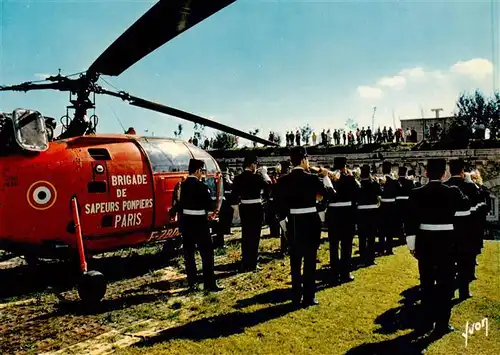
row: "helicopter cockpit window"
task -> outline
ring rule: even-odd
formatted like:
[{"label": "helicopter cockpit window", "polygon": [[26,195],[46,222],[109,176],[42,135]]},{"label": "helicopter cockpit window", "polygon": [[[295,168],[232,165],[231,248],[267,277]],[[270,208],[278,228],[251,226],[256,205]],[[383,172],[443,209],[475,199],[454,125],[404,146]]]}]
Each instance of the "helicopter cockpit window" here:
[{"label": "helicopter cockpit window", "polygon": [[13,111],[12,120],[14,130],[14,134],[17,144],[23,149],[29,151],[44,151],[48,149],[48,141],[44,117],[37,111],[21,109],[17,109]]},{"label": "helicopter cockpit window", "polygon": [[205,167],[207,171],[207,174],[215,174],[219,169],[217,164],[210,155],[203,150],[193,145],[189,145],[189,148],[192,153],[194,158],[197,159],[203,160],[205,163]]},{"label": "helicopter cockpit window", "polygon": [[157,140],[151,140],[149,141],[141,141],[140,143],[144,148],[151,162],[152,166],[154,172],[187,172],[188,170],[189,161],[191,158],[191,154],[185,145],[179,142]]}]

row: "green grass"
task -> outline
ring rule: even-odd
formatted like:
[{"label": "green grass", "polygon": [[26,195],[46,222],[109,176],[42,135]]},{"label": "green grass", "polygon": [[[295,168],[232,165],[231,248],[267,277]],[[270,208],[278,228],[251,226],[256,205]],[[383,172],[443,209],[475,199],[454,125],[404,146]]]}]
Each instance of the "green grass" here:
[{"label": "green grass", "polygon": [[[377,258],[377,265],[367,268],[360,268],[354,272],[355,281],[335,287],[322,286],[317,295],[320,305],[306,309],[292,310],[289,306],[289,258],[278,259],[271,253],[277,249],[279,242],[276,238],[261,240],[261,251],[265,253],[262,270],[256,273],[237,274],[220,280],[225,290],[216,294],[199,294],[170,299],[173,326],[157,336],[135,346],[117,351],[121,354],[286,354],[412,354],[408,348],[404,348],[412,331],[404,314],[412,314],[408,307],[402,309],[403,291],[414,288],[419,283],[416,261],[403,246],[396,249],[396,255]],[[451,321],[456,330],[429,345],[426,354],[457,354],[492,355],[500,353],[500,246],[498,242],[486,241],[477,270],[478,279],[472,283],[473,298],[458,304],[453,308]],[[478,322],[485,317],[489,318],[489,334],[486,338],[484,330],[469,336],[467,349],[462,335],[466,322]],[[239,244],[230,247],[224,254],[224,263],[239,259]],[[319,252],[319,274],[322,266],[328,264],[328,244],[323,243]],[[164,319],[169,315],[147,312],[149,318]]]}]

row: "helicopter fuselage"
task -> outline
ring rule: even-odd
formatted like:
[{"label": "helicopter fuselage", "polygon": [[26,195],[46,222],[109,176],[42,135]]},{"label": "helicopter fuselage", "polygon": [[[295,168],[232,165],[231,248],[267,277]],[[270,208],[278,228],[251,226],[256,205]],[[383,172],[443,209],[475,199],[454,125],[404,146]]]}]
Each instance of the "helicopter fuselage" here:
[{"label": "helicopter fuselage", "polygon": [[221,183],[218,177],[219,168],[215,160],[206,152],[181,140],[165,138],[150,138],[131,135],[89,135],[51,142],[47,150],[34,154],[11,154],[0,158],[0,248],[14,253],[49,258],[65,258],[76,253],[76,233],[71,208],[71,198],[77,197],[81,226],[86,253],[93,254],[174,238],[180,235],[177,221],[170,217],[169,211],[172,206],[174,187],[186,176],[189,159],[193,157],[205,161],[207,172],[205,181],[210,190],[215,204],[220,204],[223,195]]}]

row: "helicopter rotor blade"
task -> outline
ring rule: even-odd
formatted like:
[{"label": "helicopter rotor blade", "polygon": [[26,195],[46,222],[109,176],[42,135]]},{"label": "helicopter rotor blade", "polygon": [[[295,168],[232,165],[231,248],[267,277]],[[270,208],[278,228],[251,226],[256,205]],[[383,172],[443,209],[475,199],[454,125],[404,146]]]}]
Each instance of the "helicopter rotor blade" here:
[{"label": "helicopter rotor blade", "polygon": [[251,134],[231,127],[187,112],[150,101],[121,92],[117,93],[101,88],[96,93],[106,94],[112,96],[117,97],[129,102],[131,105],[143,108],[162,113],[179,118],[224,132],[259,143],[266,145],[278,146],[278,144],[253,135]]},{"label": "helicopter rotor blade", "polygon": [[7,86],[0,86],[0,91],[21,91],[25,92],[33,90],[45,90],[49,89],[58,90],[62,91],[67,90],[67,86],[63,84],[65,84],[66,83],[59,82],[44,84],[35,84],[28,82],[17,85]]},{"label": "helicopter rotor blade", "polygon": [[88,72],[113,76],[119,75],[134,64],[167,42],[237,0],[160,0],[130,27],[101,54],[89,68]]}]

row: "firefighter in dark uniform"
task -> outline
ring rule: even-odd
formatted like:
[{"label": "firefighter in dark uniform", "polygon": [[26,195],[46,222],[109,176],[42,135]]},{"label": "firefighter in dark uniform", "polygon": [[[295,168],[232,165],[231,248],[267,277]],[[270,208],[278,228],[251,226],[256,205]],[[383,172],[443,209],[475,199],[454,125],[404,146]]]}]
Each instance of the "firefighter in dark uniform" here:
[{"label": "firefighter in dark uniform", "polygon": [[[293,147],[291,153],[291,158],[294,169],[288,174],[283,176],[278,180],[276,199],[280,224],[285,227],[290,245],[290,258],[292,285],[292,303],[296,306],[300,305],[301,297],[303,306],[315,305],[319,303],[315,297],[315,278],[317,251],[321,234],[321,222],[316,205],[316,200],[318,195],[326,199],[334,192],[328,177],[323,177],[323,183],[317,176],[307,172],[309,166],[306,149],[302,147]],[[304,262],[303,279],[301,275],[302,258]]]},{"label": "firefighter in dark uniform", "polygon": [[[352,244],[355,232],[356,205],[359,189],[359,185],[353,176],[347,173],[346,164],[347,161],[345,157],[336,157],[334,160],[334,170],[340,170],[340,176],[333,184],[336,193],[328,204],[326,219],[328,227],[328,234],[330,249],[331,282],[335,284],[339,281],[351,281],[355,278],[350,274],[352,251]],[[341,255],[339,260],[339,243],[340,245],[340,253]]]},{"label": "firefighter in dark uniform", "polygon": [[398,224],[399,222],[398,228],[400,239],[404,244],[406,239],[405,238],[405,233],[404,224],[407,219],[408,211],[408,201],[410,193],[415,186],[413,181],[407,178],[407,167],[399,167],[398,172],[399,177],[398,181],[400,185],[396,199],[396,206],[399,217]]},{"label": "firefighter in dark uniform", "polygon": [[456,285],[459,291],[459,295],[460,299],[465,299],[471,297],[469,289],[469,285],[474,274],[474,266],[475,258],[474,251],[473,220],[471,217],[470,205],[471,201],[474,205],[478,198],[478,188],[471,182],[464,181],[464,175],[465,162],[461,159],[453,160],[449,163],[451,178],[444,183],[446,186],[455,186],[460,189],[463,194],[468,198],[469,209],[465,211],[456,212],[455,222],[454,222],[456,238]]},{"label": "firefighter in dark uniform", "polygon": [[455,254],[453,245],[455,241],[454,224],[457,213],[466,213],[469,209],[468,199],[457,187],[444,185],[441,180],[445,177],[446,163],[445,159],[429,159],[427,167],[427,175],[429,182],[425,185],[412,191],[409,200],[409,216],[407,228],[407,241],[409,249],[418,260],[421,285],[424,321],[420,325],[422,331],[430,331],[434,322],[434,335],[438,337],[453,330],[453,328],[449,323],[451,313],[454,288],[454,268]]},{"label": "firefighter in dark uniform", "polygon": [[196,290],[196,278],[197,272],[195,258],[196,246],[198,247],[202,260],[203,270],[204,290],[217,291],[223,289],[216,282],[214,271],[214,253],[209,228],[208,212],[212,210],[212,199],[206,185],[201,182],[203,174],[204,162],[196,159],[191,159],[189,163],[189,175],[181,185],[181,191],[179,200],[172,212],[178,212],[180,215],[180,228],[183,240],[183,247],[188,284],[191,290]]},{"label": "firefighter in dark uniform", "polygon": [[375,239],[377,232],[378,211],[379,205],[379,198],[381,194],[381,189],[380,184],[371,177],[369,165],[364,165],[361,167],[360,182],[361,186],[357,202],[357,217],[358,233],[360,257],[365,265],[375,265]]},{"label": "firefighter in dark uniform", "polygon": [[396,197],[399,193],[400,185],[398,181],[392,178],[391,173],[392,164],[388,161],[384,161],[382,167],[383,173],[385,176],[385,182],[383,185],[382,190],[380,210],[380,232],[379,239],[381,252],[382,252],[386,255],[393,255],[393,240],[398,234],[398,213],[396,205]]},{"label": "firefighter in dark uniform", "polygon": [[245,158],[243,166],[244,170],[241,174],[235,177],[233,185],[231,198],[233,208],[239,204],[239,212],[241,220],[242,240],[242,271],[254,271],[261,268],[257,264],[258,250],[262,227],[263,219],[263,211],[261,190],[265,198],[269,196],[269,185],[260,174],[256,174],[257,166],[257,156],[251,155]]},{"label": "firefighter in dark uniform", "polygon": [[222,174],[222,179],[224,194],[220,212],[219,215],[219,228],[218,233],[214,241],[215,247],[222,248],[224,247],[224,235],[231,234],[231,227],[234,209],[231,206],[230,200],[232,191],[232,186],[233,182],[230,180],[227,169]]}]

